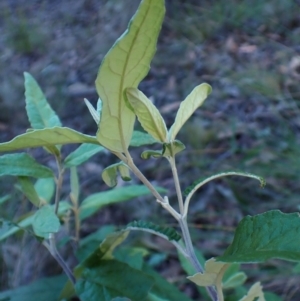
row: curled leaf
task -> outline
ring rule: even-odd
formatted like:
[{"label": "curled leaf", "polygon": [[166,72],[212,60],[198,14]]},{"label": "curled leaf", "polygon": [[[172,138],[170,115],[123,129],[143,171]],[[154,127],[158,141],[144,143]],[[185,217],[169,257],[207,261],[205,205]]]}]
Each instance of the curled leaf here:
[{"label": "curled leaf", "polygon": [[185,201],[184,208],[184,215],[187,215],[188,211],[189,205],[190,200],[194,193],[201,187],[207,183],[218,178],[229,176],[238,176],[247,177],[255,179],[259,181],[261,185],[261,187],[264,187],[266,183],[264,179],[254,174],[247,173],[245,172],[233,171],[231,171],[227,172],[219,173],[207,178],[202,178],[197,180],[182,193],[187,196]]},{"label": "curled leaf", "polygon": [[151,157],[155,158],[159,158],[163,156],[162,154],[162,150],[158,151],[160,150],[155,151],[157,150],[146,150],[142,152],[141,157],[141,158],[147,160],[145,159],[150,159]]},{"label": "curled leaf", "polygon": [[181,142],[179,140],[175,140],[169,143],[165,143],[163,146],[163,152],[162,152],[164,157],[173,157],[178,153],[184,150],[185,149],[185,145]]},{"label": "curled leaf", "polygon": [[103,170],[102,174],[102,178],[105,183],[110,187],[114,187],[117,185],[117,181],[118,171],[120,174],[121,178],[125,181],[129,181],[131,180],[129,168],[125,163],[121,162],[114,164],[107,167]]}]

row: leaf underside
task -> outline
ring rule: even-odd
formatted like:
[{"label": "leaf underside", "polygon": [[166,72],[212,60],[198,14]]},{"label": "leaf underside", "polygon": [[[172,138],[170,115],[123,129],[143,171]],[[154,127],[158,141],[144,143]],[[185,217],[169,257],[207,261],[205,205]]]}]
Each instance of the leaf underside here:
[{"label": "leaf underside", "polygon": [[102,61],[96,81],[96,88],[99,96],[103,103],[102,112],[102,116],[97,134],[97,138],[102,146],[116,152],[122,152],[128,148],[131,138],[135,119],[135,115],[125,102],[124,93],[125,88],[130,87],[137,87],[141,80],[145,77],[149,70],[151,61],[156,49],[157,38],[160,31],[165,9],[163,0],[143,0],[140,5],[139,8],[129,24],[128,30],[120,37]]},{"label": "leaf underside", "polygon": [[127,88],[126,91],[127,98],[130,104],[138,118],[138,119],[145,131],[146,131],[154,138],[162,143],[167,143],[167,130],[165,122],[157,108],[154,105],[143,93],[136,88]]},{"label": "leaf underside", "polygon": [[43,147],[52,146],[59,144],[61,145],[65,144],[78,143],[85,143],[100,144],[95,137],[87,135],[81,133],[66,127],[54,127],[52,128],[47,128],[38,130],[34,130],[20,135],[8,142],[2,143],[0,145],[0,152],[7,152],[27,148]]},{"label": "leaf underside", "polygon": [[193,90],[186,98],[181,104],[178,110],[174,123],[171,127],[169,131],[169,141],[173,141],[176,137],[177,134],[182,127],[194,112],[196,109],[202,105],[204,101],[211,92],[212,90],[211,86],[205,83],[204,83],[200,85],[199,85],[193,89]]}]

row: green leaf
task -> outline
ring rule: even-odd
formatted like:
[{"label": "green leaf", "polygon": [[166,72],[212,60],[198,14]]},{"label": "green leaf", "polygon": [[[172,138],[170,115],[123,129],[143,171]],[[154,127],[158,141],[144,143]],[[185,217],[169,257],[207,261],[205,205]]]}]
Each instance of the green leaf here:
[{"label": "green leaf", "polygon": [[114,253],[114,258],[129,265],[129,266],[138,270],[142,270],[143,265],[145,256],[149,255],[149,253],[146,249],[137,247],[126,247],[122,246],[122,248],[118,248]]},{"label": "green leaf", "polygon": [[21,189],[22,191],[28,199],[34,206],[39,207],[40,205],[40,199],[37,193],[31,180],[27,177],[18,177],[19,182],[21,185]]},{"label": "green leaf", "polygon": [[131,181],[130,172],[130,171],[129,167],[125,164],[121,164],[118,166],[118,170],[123,181]]},{"label": "green leaf", "polygon": [[35,213],[33,220],[32,226],[34,231],[37,236],[45,238],[48,238],[50,233],[55,233],[59,231],[60,227],[60,223],[59,219],[52,208],[47,205],[42,207]]},{"label": "green leaf", "polygon": [[165,122],[162,117],[159,111],[147,97],[140,91],[136,88],[126,88],[126,94],[127,98],[134,112],[137,116],[139,121],[146,132],[147,132],[155,139],[163,143],[167,143],[167,130]]},{"label": "green leaf", "polygon": [[50,147],[54,145],[61,144],[82,143],[86,143],[99,144],[96,138],[92,136],[86,135],[66,127],[55,127],[48,129],[34,130],[18,136],[8,142],[2,143],[0,145],[0,152],[6,152],[13,151],[26,148],[45,147]]},{"label": "green leaf", "polygon": [[123,181],[129,181],[131,180],[129,167],[123,162],[118,162],[120,163],[113,164],[105,168],[102,173],[102,178],[105,183],[110,187],[114,187],[117,185],[117,181],[118,171]]},{"label": "green leaf", "polygon": [[150,159],[151,157],[155,158],[159,158],[163,157],[162,150],[146,150],[142,152],[141,157],[141,158],[147,160],[145,159]]},{"label": "green leaf", "polygon": [[197,108],[201,106],[204,101],[211,92],[212,90],[211,86],[205,83],[204,83],[200,85],[199,85],[193,89],[193,90],[186,98],[181,104],[178,110],[175,120],[174,124],[171,127],[169,131],[169,141],[173,141],[180,130],[185,123],[187,121]]},{"label": "green leaf", "polygon": [[11,195],[9,194],[7,195],[6,195],[2,197],[0,197],[0,205],[4,204],[6,202],[10,199],[11,199]]},{"label": "green leaf", "polygon": [[[148,266],[148,265],[144,264],[143,271],[148,275],[152,277],[155,281],[154,285],[152,288],[150,293],[155,295],[160,298],[172,301],[192,301],[191,299],[181,292],[178,288],[178,287],[173,284],[170,283],[158,273]],[[148,298],[147,301],[150,300]]]},{"label": "green leaf", "polygon": [[283,301],[283,299],[282,298],[278,296],[273,293],[268,292],[264,292],[264,296],[266,301]]},{"label": "green leaf", "polygon": [[40,199],[46,203],[49,203],[51,200],[54,194],[55,190],[55,183],[54,178],[40,178],[42,179],[38,179],[35,184],[34,187]]},{"label": "green leaf", "polygon": [[55,301],[59,300],[59,294],[66,280],[66,276],[63,275],[58,276],[40,279],[24,286],[22,286],[9,290],[0,292],[0,301],[29,301],[36,300],[51,301]]},{"label": "green leaf", "polygon": [[[120,232],[115,232],[108,235],[102,243],[88,256],[75,268],[74,273],[76,280],[80,278],[85,268],[94,268],[100,265],[107,260],[114,259],[112,254],[117,246],[121,244],[127,237],[129,232],[123,231],[118,231]],[[75,293],[73,284],[69,280],[61,293],[61,299],[68,299],[72,297]]]},{"label": "green leaf", "polygon": [[[84,143],[78,147],[75,151],[71,153],[65,158],[64,162],[66,167],[77,166],[85,162],[89,159],[96,154],[105,150],[105,148],[96,144]],[[145,133],[137,131],[134,131],[130,145],[136,147],[144,145],[149,145],[150,144],[157,143],[157,141],[155,140],[149,135]]]},{"label": "green leaf", "polygon": [[96,81],[97,92],[103,103],[102,116],[97,134],[97,138],[101,145],[115,152],[123,152],[128,148],[132,135],[135,118],[135,113],[126,105],[124,94],[124,90],[129,87],[137,87],[142,79],[145,77],[149,70],[151,61],[156,49],[157,38],[161,27],[164,15],[165,9],[163,0],[143,0],[129,24],[128,29],[116,42],[102,61]]},{"label": "green leaf", "polygon": [[106,149],[102,147],[102,146],[94,144],[87,143],[83,143],[73,152],[71,153],[65,158],[64,163],[66,167],[77,166],[85,162],[89,159],[96,154]]},{"label": "green leaf", "polygon": [[89,110],[89,111],[97,125],[99,124],[100,120],[100,112],[98,113],[94,108],[90,102],[85,98],[84,101],[86,105]]},{"label": "green leaf", "polygon": [[[10,228],[3,232],[1,230],[0,235],[0,241],[12,235],[21,230],[23,230],[30,226],[32,224],[34,217],[34,212],[30,212],[25,215],[26,216],[21,217],[17,223],[13,222],[9,222],[13,225]],[[59,205],[59,216],[65,214],[70,208],[70,204],[64,201],[61,201]],[[53,208],[54,210],[54,206],[50,206]]]},{"label": "green leaf", "polygon": [[133,134],[130,144],[130,146],[137,147],[145,145],[150,145],[156,143],[158,143],[158,141],[153,138],[153,137],[146,133],[138,131],[134,131]]},{"label": "green leaf", "polygon": [[56,126],[60,127],[61,123],[58,117],[51,107],[48,103],[42,91],[34,78],[28,73],[24,71],[25,83],[25,97],[27,114],[32,128],[34,129],[38,129],[51,128]]},{"label": "green leaf", "polygon": [[[102,178],[104,182],[105,182],[107,186],[111,187],[115,187],[117,184],[117,175],[118,177],[117,165],[115,164],[112,165],[107,167],[103,170],[102,174]],[[121,164],[120,162],[116,164]]]},{"label": "green leaf", "polygon": [[25,153],[18,153],[14,154],[7,154],[0,157],[0,176],[8,176],[6,175],[15,176],[21,176],[28,177],[43,178],[52,177],[54,176],[52,170],[38,163],[31,157]]},{"label": "green leaf", "polygon": [[90,256],[90,254],[94,252],[108,235],[116,231],[116,227],[112,225],[104,225],[106,226],[101,226],[101,228],[86,237],[85,237],[80,240],[80,244],[78,249],[76,251],[76,256],[79,262],[81,262]]},{"label": "green leaf", "polygon": [[278,210],[274,210],[254,216],[248,216],[242,219],[237,228],[232,243],[221,257],[217,259],[224,262],[238,262],[242,263],[251,262],[262,262],[272,258],[277,258],[294,261],[300,261],[300,247],[299,243],[300,235],[300,222],[299,213],[293,213],[287,214],[283,213]]},{"label": "green leaf", "polygon": [[247,279],[247,277],[245,273],[243,272],[237,272],[225,281],[223,281],[223,289],[228,289],[238,287],[244,284]]},{"label": "green leaf", "polygon": [[[247,277],[245,273],[240,271],[240,264],[231,264],[226,270],[226,271],[223,277],[223,285],[222,283],[223,289],[229,289],[234,288],[241,287],[245,281],[246,281]],[[244,293],[240,295],[244,295]]]},{"label": "green leaf", "polygon": [[134,301],[144,300],[151,288],[154,282],[152,278],[140,271],[132,268],[126,264],[115,260],[103,260],[98,267],[90,269],[85,269],[82,274],[82,279],[76,283],[76,290],[79,296],[82,301],[91,301],[106,300],[110,301],[112,298],[119,297],[127,297]]},{"label": "green leaf", "polygon": [[157,295],[150,293],[149,292],[147,299],[147,301],[168,301],[168,300],[157,296]]},{"label": "green leaf", "polygon": [[185,145],[178,140],[174,140],[173,142],[163,144],[163,149],[161,150],[147,150],[143,151],[141,155],[142,159],[150,159],[151,157],[156,158],[167,157],[165,158],[172,157],[173,157],[178,153],[184,150],[185,149]]},{"label": "green leaf", "polygon": [[126,226],[126,229],[131,230],[140,230],[152,233],[161,236],[165,237],[165,239],[172,241],[172,240],[177,241],[181,240],[181,235],[174,229],[170,227],[163,227],[155,224],[151,222],[139,221],[133,221]]},{"label": "green leaf", "polygon": [[111,301],[132,301],[130,299],[122,297],[118,297],[111,299]]},{"label": "green leaf", "polygon": [[0,233],[0,241],[3,240],[8,237],[21,230],[27,231],[26,230],[26,228],[32,224],[33,217],[32,213],[29,213],[24,216],[18,224],[11,221],[2,217],[0,220],[2,221],[2,226],[3,226],[3,221],[5,226],[6,227],[1,228]]},{"label": "green leaf", "polygon": [[[137,197],[150,194],[148,188],[142,185],[131,185],[131,186],[116,188],[115,189],[90,195],[81,203],[80,212],[80,216],[81,220],[85,219],[95,213],[103,207],[107,205],[118,203],[130,200]],[[157,187],[156,189],[160,192],[164,192],[166,191],[162,188]]]},{"label": "green leaf", "polygon": [[127,237],[129,233],[129,231],[120,231],[109,234],[95,251],[86,258],[80,265],[82,267],[92,268],[97,266],[101,263],[102,265],[102,260],[109,260],[114,258],[113,253],[116,247],[120,245]]}]

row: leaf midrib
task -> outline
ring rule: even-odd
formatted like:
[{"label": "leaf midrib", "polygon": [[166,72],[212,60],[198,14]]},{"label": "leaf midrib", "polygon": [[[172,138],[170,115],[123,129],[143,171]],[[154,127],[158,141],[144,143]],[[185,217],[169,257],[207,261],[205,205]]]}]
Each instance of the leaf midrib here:
[{"label": "leaf midrib", "polygon": [[[126,146],[125,139],[123,132],[122,124],[121,103],[123,99],[122,94],[122,93],[124,89],[124,85],[125,75],[129,61],[132,51],[132,49],[139,34],[148,15],[150,8],[151,5],[149,4],[143,20],[137,31],[131,44],[130,47],[128,54],[126,57],[125,63],[121,76],[121,81],[119,89],[119,101],[118,108],[119,106],[118,115],[118,124],[121,141],[122,146],[123,150],[126,150]],[[132,23],[130,26],[134,25]]]}]

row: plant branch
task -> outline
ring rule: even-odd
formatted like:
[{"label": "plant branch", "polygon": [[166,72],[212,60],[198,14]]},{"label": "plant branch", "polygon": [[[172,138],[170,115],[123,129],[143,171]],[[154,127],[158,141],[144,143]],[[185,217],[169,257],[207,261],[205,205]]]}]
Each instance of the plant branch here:
[{"label": "plant branch", "polygon": [[[201,273],[205,272],[197,257],[195,253],[190,234],[186,219],[183,216],[179,221],[183,236],[186,248],[186,251],[188,255],[187,257],[196,271],[197,273]],[[206,287],[208,293],[213,301],[219,301],[216,289],[212,286],[207,286],[209,287]]]},{"label": "plant branch", "polygon": [[158,192],[155,188],[148,180],[138,168],[134,163],[131,156],[130,155],[130,154],[127,149],[125,155],[125,157],[122,153],[112,152],[125,163],[128,165],[128,166],[136,176],[136,177],[140,179],[140,180],[151,192],[155,197],[155,198],[161,202],[164,202],[164,199]]},{"label": "plant branch", "polygon": [[58,263],[61,267],[65,273],[72,283],[74,286],[76,282],[76,280],[72,272],[64,260],[61,256],[56,247],[54,232],[49,235],[49,244],[45,241],[44,240],[43,245],[47,248],[50,253]]},{"label": "plant branch", "polygon": [[169,203],[168,197],[166,195],[163,200],[164,201],[162,201],[158,199],[157,198],[157,202],[161,204],[161,206],[167,210],[178,222],[180,220],[181,216]]},{"label": "plant branch", "polygon": [[59,204],[61,193],[61,192],[63,181],[64,168],[62,167],[61,160],[60,156],[55,156],[56,160],[58,169],[58,175],[56,181],[56,185],[55,202],[55,211],[54,211],[56,215],[58,214]]},{"label": "plant branch", "polygon": [[78,245],[80,238],[80,229],[81,223],[79,215],[80,211],[79,207],[78,206],[78,201],[72,192],[71,194],[70,192],[70,199],[73,205],[72,210],[74,214],[75,224],[75,240]]},{"label": "plant branch", "polygon": [[183,215],[184,211],[184,206],[180,184],[178,175],[175,161],[175,157],[170,157],[168,159],[170,163],[173,176],[176,192],[178,200],[179,208],[181,215]]}]

